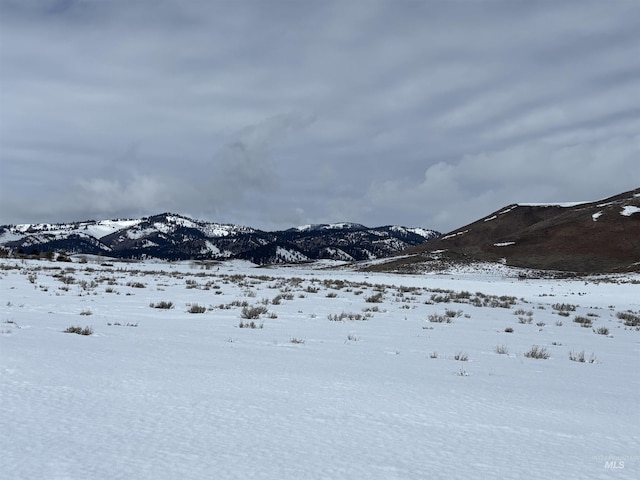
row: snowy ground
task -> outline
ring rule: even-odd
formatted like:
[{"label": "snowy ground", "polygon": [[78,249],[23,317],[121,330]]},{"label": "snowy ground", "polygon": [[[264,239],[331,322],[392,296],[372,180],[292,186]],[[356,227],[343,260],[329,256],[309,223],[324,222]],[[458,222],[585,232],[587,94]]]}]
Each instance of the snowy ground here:
[{"label": "snowy ground", "polygon": [[[307,268],[260,268],[237,262],[210,266],[188,263],[67,263],[0,259],[0,476],[4,479],[303,479],[640,478],[640,330],[626,326],[617,315],[640,319],[640,276],[560,280],[519,280],[511,270],[473,269],[447,274],[400,276]],[[252,328],[241,328],[243,304],[266,309]],[[526,358],[533,345],[547,349],[549,359]],[[70,326],[93,327],[91,336],[63,332]],[[163,301],[173,303],[173,309],[151,308]],[[575,318],[592,321],[590,328],[575,322]],[[583,352],[586,362],[569,360]]]}]

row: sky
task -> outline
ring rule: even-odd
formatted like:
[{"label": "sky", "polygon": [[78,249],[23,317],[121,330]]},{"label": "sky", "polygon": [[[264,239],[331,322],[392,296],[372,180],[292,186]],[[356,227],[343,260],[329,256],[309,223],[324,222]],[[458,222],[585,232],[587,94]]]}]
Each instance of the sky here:
[{"label": "sky", "polygon": [[355,222],[374,227],[391,224],[451,231],[511,203],[599,200],[640,186],[640,1],[392,0],[212,0],[0,0],[0,224],[132,218],[169,211],[205,220],[276,230],[310,223]]}]

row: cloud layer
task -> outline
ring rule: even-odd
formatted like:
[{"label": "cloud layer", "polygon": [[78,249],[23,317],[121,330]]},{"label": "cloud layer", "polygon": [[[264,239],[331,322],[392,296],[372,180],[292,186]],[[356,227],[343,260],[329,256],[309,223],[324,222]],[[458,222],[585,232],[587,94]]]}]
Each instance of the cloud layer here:
[{"label": "cloud layer", "polygon": [[300,2],[71,1],[0,1],[0,223],[70,220],[146,215],[169,210],[215,221],[241,223],[267,229],[287,228],[302,223],[353,221],[369,225],[397,224],[451,230],[512,202],[594,200],[639,186],[637,167],[640,150],[640,3],[624,1],[513,2],[509,1],[443,2],[436,1]]}]

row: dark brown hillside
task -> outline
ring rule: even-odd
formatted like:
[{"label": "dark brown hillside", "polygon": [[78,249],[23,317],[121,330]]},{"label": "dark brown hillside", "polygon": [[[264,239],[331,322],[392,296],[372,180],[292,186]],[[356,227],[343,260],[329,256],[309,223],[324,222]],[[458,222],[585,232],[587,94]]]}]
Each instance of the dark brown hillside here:
[{"label": "dark brown hillside", "polygon": [[[431,252],[443,250],[442,255],[469,261],[502,261],[509,265],[529,268],[581,272],[609,272],[640,271],[640,188],[599,201],[577,204],[571,206],[514,204],[501,209],[475,222],[436,239],[404,252],[418,255],[397,262],[424,262]],[[394,261],[386,266],[393,268]]]}]

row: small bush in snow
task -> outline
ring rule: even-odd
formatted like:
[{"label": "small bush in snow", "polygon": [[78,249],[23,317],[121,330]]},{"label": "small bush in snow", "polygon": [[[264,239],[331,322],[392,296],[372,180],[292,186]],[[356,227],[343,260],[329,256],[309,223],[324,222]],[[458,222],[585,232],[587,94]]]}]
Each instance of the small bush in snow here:
[{"label": "small bush in snow", "polygon": [[239,307],[245,307],[249,305],[247,301],[243,301],[235,300],[229,304],[230,306]]},{"label": "small bush in snow", "polygon": [[383,301],[383,296],[382,292],[378,292],[378,293],[372,295],[368,297],[365,297],[365,301],[368,303],[382,303]]},{"label": "small bush in snow", "polygon": [[335,314],[331,315],[330,313],[327,318],[331,321],[343,321],[346,319],[353,321],[362,321],[366,320],[372,316],[370,313],[363,315],[359,313],[343,312],[339,315]]},{"label": "small bush in snow", "polygon": [[123,324],[119,322],[116,322],[112,323],[107,323],[108,326],[119,326],[134,327],[138,327],[138,323],[129,323]]},{"label": "small bush in snow", "polygon": [[93,330],[92,327],[87,326],[83,328],[79,326],[71,326],[64,330],[65,333],[73,333],[86,336],[89,336],[93,334]]},{"label": "small bush in snow", "polygon": [[454,359],[458,361],[468,361],[468,356],[466,353],[460,352],[455,355],[454,354]]},{"label": "small bush in snow", "polygon": [[188,310],[188,313],[199,314],[203,313],[206,311],[206,307],[205,306],[201,306],[196,303],[194,304],[192,304]]},{"label": "small bush in snow", "polygon": [[561,303],[557,303],[552,305],[553,309],[559,312],[571,312],[576,310],[577,306],[577,305]]},{"label": "small bush in snow", "polygon": [[60,274],[58,275],[54,275],[54,277],[58,278],[64,284],[68,286],[68,285],[75,284],[76,280],[73,276],[69,275]]},{"label": "small bush in snow", "polygon": [[467,300],[471,298],[471,292],[465,291],[461,291],[452,294],[452,298],[454,301],[458,301]]},{"label": "small bush in snow", "polygon": [[258,324],[254,321],[253,320],[249,322],[240,321],[238,325],[239,328],[260,329],[264,327],[263,323]]},{"label": "small bush in snow", "polygon": [[85,316],[89,316],[93,314],[92,311],[87,309],[80,312],[80,315]]},{"label": "small bush in snow", "polygon": [[605,327],[599,327],[596,331],[597,334],[604,335],[609,335],[609,329]]},{"label": "small bush in snow", "polygon": [[175,307],[174,306],[173,302],[169,301],[170,302],[165,301],[161,301],[159,302],[154,304],[153,302],[149,304],[151,308],[164,309],[172,309]]},{"label": "small bush in snow", "polygon": [[505,354],[505,355],[509,353],[508,348],[507,346],[503,345],[497,345],[495,348],[495,352],[498,354]]},{"label": "small bush in snow", "polygon": [[640,314],[637,314],[631,311],[626,311],[624,312],[617,312],[616,317],[621,320],[622,320],[625,326],[634,327],[640,327]]},{"label": "small bush in snow", "polygon": [[492,296],[488,302],[488,306],[492,308],[504,308],[508,309],[516,303],[516,297],[510,296],[502,296],[498,297]]},{"label": "small bush in snow", "polygon": [[245,319],[258,319],[261,314],[267,313],[268,309],[263,306],[246,306],[242,308],[241,317]]},{"label": "small bush in snow", "polygon": [[578,307],[577,305],[574,305],[570,303],[554,303],[554,304],[550,306],[555,310],[569,312],[575,312]]},{"label": "small bush in snow", "polygon": [[592,326],[592,322],[589,318],[581,316],[576,316],[573,320],[573,322],[578,323],[583,327],[585,328],[589,328]]},{"label": "small bush in snow", "polygon": [[475,307],[483,307],[483,300],[478,297],[473,297],[469,300],[469,304]]},{"label": "small bush in snow", "polygon": [[94,279],[89,282],[85,280],[80,280],[77,284],[81,287],[80,288],[86,291],[94,289],[99,285],[97,283]]},{"label": "small bush in snow", "polygon": [[528,358],[541,359],[549,359],[550,355],[545,347],[541,347],[537,345],[533,345],[530,350],[524,353],[524,356]]},{"label": "small bush in snow", "polygon": [[296,344],[304,344],[305,342],[305,340],[300,338],[292,337],[290,340],[291,343]]},{"label": "small bush in snow", "polygon": [[594,363],[596,362],[596,358],[594,354],[592,353],[590,357],[588,359],[586,358],[584,350],[580,352],[576,352],[570,351],[569,354],[569,359],[572,361],[583,363]]},{"label": "small bush in snow", "polygon": [[451,295],[449,294],[441,295],[443,294],[435,294],[435,293],[430,296],[430,303],[447,303],[451,302]]},{"label": "small bush in snow", "polygon": [[428,321],[432,323],[451,323],[453,322],[452,317],[445,315],[436,314],[432,314],[428,316]]}]

